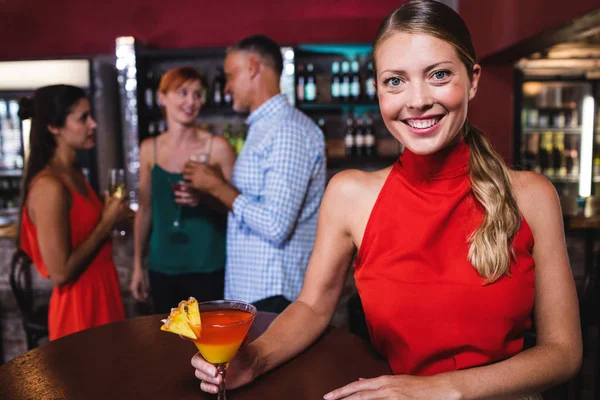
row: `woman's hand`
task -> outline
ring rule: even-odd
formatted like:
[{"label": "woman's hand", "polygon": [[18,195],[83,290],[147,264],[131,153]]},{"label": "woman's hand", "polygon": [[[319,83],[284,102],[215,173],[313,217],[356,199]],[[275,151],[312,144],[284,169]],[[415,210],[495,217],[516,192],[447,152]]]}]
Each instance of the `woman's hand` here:
[{"label": "woman's hand", "polygon": [[198,206],[200,202],[200,198],[199,193],[190,186],[186,181],[185,183],[180,183],[180,188],[183,190],[175,190],[174,192],[175,198],[175,202],[180,205],[192,207]]},{"label": "woman's hand", "polygon": [[189,182],[192,187],[197,190],[208,193],[213,194],[217,188],[227,181],[226,180],[220,168],[193,161],[188,161],[184,166],[183,173],[184,179]]},{"label": "woman's hand", "polygon": [[130,285],[129,288],[135,300],[139,302],[146,302],[148,295],[148,288],[145,275],[143,269],[140,267],[134,267]]},{"label": "woman's hand", "polygon": [[[251,346],[243,343],[238,352],[227,369],[226,378],[226,388],[231,389],[243,386],[253,381],[258,374],[258,365],[256,353]],[[222,377],[218,375],[216,367],[205,360],[199,352],[192,358],[191,363],[195,370],[195,375],[201,382],[201,390],[208,393],[216,394],[218,391],[218,386],[222,381]]]},{"label": "woman's hand", "polygon": [[133,218],[133,212],[129,208],[129,201],[124,197],[119,198],[108,195],[108,192],[105,192],[105,198],[104,205],[101,217],[101,222],[105,224],[109,229],[113,229],[117,224],[129,221]]},{"label": "woman's hand", "polygon": [[328,400],[341,399],[355,400],[362,399],[379,399],[416,400],[420,399],[427,400],[449,400],[460,399],[460,393],[449,385],[442,375],[427,377],[420,377],[405,375],[398,375],[394,376],[382,376],[370,379],[360,379],[343,387],[337,389],[325,395],[324,399]]}]

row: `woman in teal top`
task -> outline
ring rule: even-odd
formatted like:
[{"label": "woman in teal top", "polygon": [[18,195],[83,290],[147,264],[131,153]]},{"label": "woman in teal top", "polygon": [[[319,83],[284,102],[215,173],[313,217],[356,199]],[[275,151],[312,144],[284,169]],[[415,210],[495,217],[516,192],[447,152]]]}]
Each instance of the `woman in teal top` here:
[{"label": "woman in teal top", "polygon": [[140,151],[140,174],[139,205],[134,228],[134,268],[130,288],[135,300],[147,301],[148,289],[143,268],[144,251],[150,235],[147,264],[151,298],[156,313],[166,313],[181,300],[194,295],[200,302],[223,298],[226,228],[226,213],[213,205],[210,199],[192,191],[183,180],[181,172],[186,161],[191,160],[206,162],[219,168],[226,179],[230,180],[236,154],[226,139],[196,127],[196,118],[202,104],[202,81],[198,71],[189,67],[179,67],[164,73],[159,86],[159,99],[168,123],[168,130],[158,137],[146,139],[142,144]]}]

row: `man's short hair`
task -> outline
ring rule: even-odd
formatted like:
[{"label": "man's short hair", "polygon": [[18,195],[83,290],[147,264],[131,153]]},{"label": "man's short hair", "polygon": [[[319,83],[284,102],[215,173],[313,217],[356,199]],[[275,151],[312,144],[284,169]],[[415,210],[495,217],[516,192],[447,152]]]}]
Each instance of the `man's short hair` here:
[{"label": "man's short hair", "polygon": [[277,74],[281,75],[283,68],[283,58],[281,54],[280,46],[275,41],[264,35],[253,35],[242,39],[227,49],[227,53],[234,51],[246,51],[254,53],[258,55],[264,64],[274,69]]}]

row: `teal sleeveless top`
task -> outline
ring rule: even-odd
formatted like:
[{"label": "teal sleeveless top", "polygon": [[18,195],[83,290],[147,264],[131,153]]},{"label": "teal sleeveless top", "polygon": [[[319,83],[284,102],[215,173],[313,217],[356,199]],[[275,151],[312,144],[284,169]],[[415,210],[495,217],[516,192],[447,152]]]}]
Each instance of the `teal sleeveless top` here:
[{"label": "teal sleeveless top", "polygon": [[[154,271],[170,275],[194,273],[209,273],[225,268],[226,215],[217,212],[202,203],[197,207],[182,206],[179,211],[172,188],[172,184],[183,180],[183,175],[179,173],[172,173],[165,170],[156,163],[156,139],[155,142],[155,162],[151,172],[151,189],[152,223],[149,247],[148,269]],[[173,223],[177,216],[180,211],[179,228],[174,227]]]}]

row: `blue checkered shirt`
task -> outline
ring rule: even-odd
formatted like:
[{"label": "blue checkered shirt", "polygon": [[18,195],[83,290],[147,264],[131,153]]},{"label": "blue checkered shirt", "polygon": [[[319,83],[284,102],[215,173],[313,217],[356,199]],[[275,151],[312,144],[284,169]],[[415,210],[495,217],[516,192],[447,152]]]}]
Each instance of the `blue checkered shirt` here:
[{"label": "blue checkered shirt", "polygon": [[326,164],[323,133],[312,120],[289,104],[285,95],[280,94],[270,99],[250,114],[246,122],[249,126],[246,142],[234,166],[232,182],[241,194],[235,200],[228,217],[227,240],[227,257],[225,283],[225,298],[253,302],[273,296],[282,295],[291,301],[296,299],[302,287],[307,265],[315,242],[318,213],[324,190],[326,175]]}]

